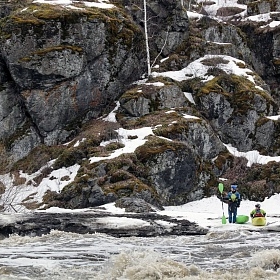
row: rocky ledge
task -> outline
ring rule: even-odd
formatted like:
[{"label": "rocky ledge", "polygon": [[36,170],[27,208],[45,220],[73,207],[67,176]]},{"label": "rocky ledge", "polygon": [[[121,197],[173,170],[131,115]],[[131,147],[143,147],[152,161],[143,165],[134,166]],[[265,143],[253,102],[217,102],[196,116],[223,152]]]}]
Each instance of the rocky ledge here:
[{"label": "rocky ledge", "polygon": [[37,212],[26,214],[15,214],[17,215],[3,214],[0,215],[0,235],[4,238],[8,237],[12,234],[17,234],[21,236],[39,236],[50,233],[51,230],[56,230],[83,234],[88,233],[104,233],[116,237],[127,237],[131,236],[146,237],[173,235],[203,235],[207,233],[208,229],[203,228],[194,223],[184,219],[178,219],[154,213],[144,213],[138,214],[134,213],[124,214],[113,214],[99,210],[94,210],[90,209],[85,212],[52,213],[44,212]]}]

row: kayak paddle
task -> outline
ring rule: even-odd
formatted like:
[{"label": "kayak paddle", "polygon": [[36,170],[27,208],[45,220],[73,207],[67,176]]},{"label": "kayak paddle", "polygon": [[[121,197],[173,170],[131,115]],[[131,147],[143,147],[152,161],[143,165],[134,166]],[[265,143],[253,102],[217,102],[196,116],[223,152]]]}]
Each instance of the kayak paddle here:
[{"label": "kayak paddle", "polygon": [[[223,200],[223,196],[222,198],[222,209],[223,213],[222,220],[222,224],[226,224],[226,218],[224,214]],[[221,197],[223,192],[224,187],[222,183],[219,183],[218,188],[221,194]]]}]

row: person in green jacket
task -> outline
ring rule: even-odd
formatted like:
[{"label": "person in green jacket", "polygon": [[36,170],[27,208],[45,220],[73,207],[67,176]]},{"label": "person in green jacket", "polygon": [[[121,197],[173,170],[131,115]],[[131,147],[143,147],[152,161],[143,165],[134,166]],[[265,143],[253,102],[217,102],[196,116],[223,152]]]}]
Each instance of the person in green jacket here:
[{"label": "person in green jacket", "polygon": [[255,210],[254,208],[250,213],[251,218],[258,217],[264,217],[266,216],[266,212],[262,209],[261,210],[261,206],[260,204],[256,204],[255,206]]}]

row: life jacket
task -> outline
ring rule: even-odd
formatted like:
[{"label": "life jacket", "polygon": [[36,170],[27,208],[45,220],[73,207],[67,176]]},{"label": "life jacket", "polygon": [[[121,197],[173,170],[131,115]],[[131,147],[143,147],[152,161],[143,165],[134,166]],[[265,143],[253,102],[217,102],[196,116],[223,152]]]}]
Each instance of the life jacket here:
[{"label": "life jacket", "polygon": [[255,217],[261,217],[265,216],[262,214],[260,209],[259,209],[255,210],[254,218]]},{"label": "life jacket", "polygon": [[263,217],[263,214],[261,213],[258,213],[254,214],[254,217]]},{"label": "life jacket", "polygon": [[230,192],[228,195],[229,200],[231,200],[228,202],[238,203],[240,200],[240,194],[237,192]]},{"label": "life jacket", "polygon": [[231,201],[234,202],[238,199],[237,198],[236,194],[232,193],[230,197]]}]

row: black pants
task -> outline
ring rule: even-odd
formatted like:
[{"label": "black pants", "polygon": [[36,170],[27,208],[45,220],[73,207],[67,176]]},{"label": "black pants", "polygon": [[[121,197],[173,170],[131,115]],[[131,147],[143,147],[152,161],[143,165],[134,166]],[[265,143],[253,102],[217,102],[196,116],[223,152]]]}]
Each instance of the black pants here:
[{"label": "black pants", "polygon": [[234,223],[236,222],[237,210],[237,204],[235,203],[230,203],[228,207],[229,223]]}]

